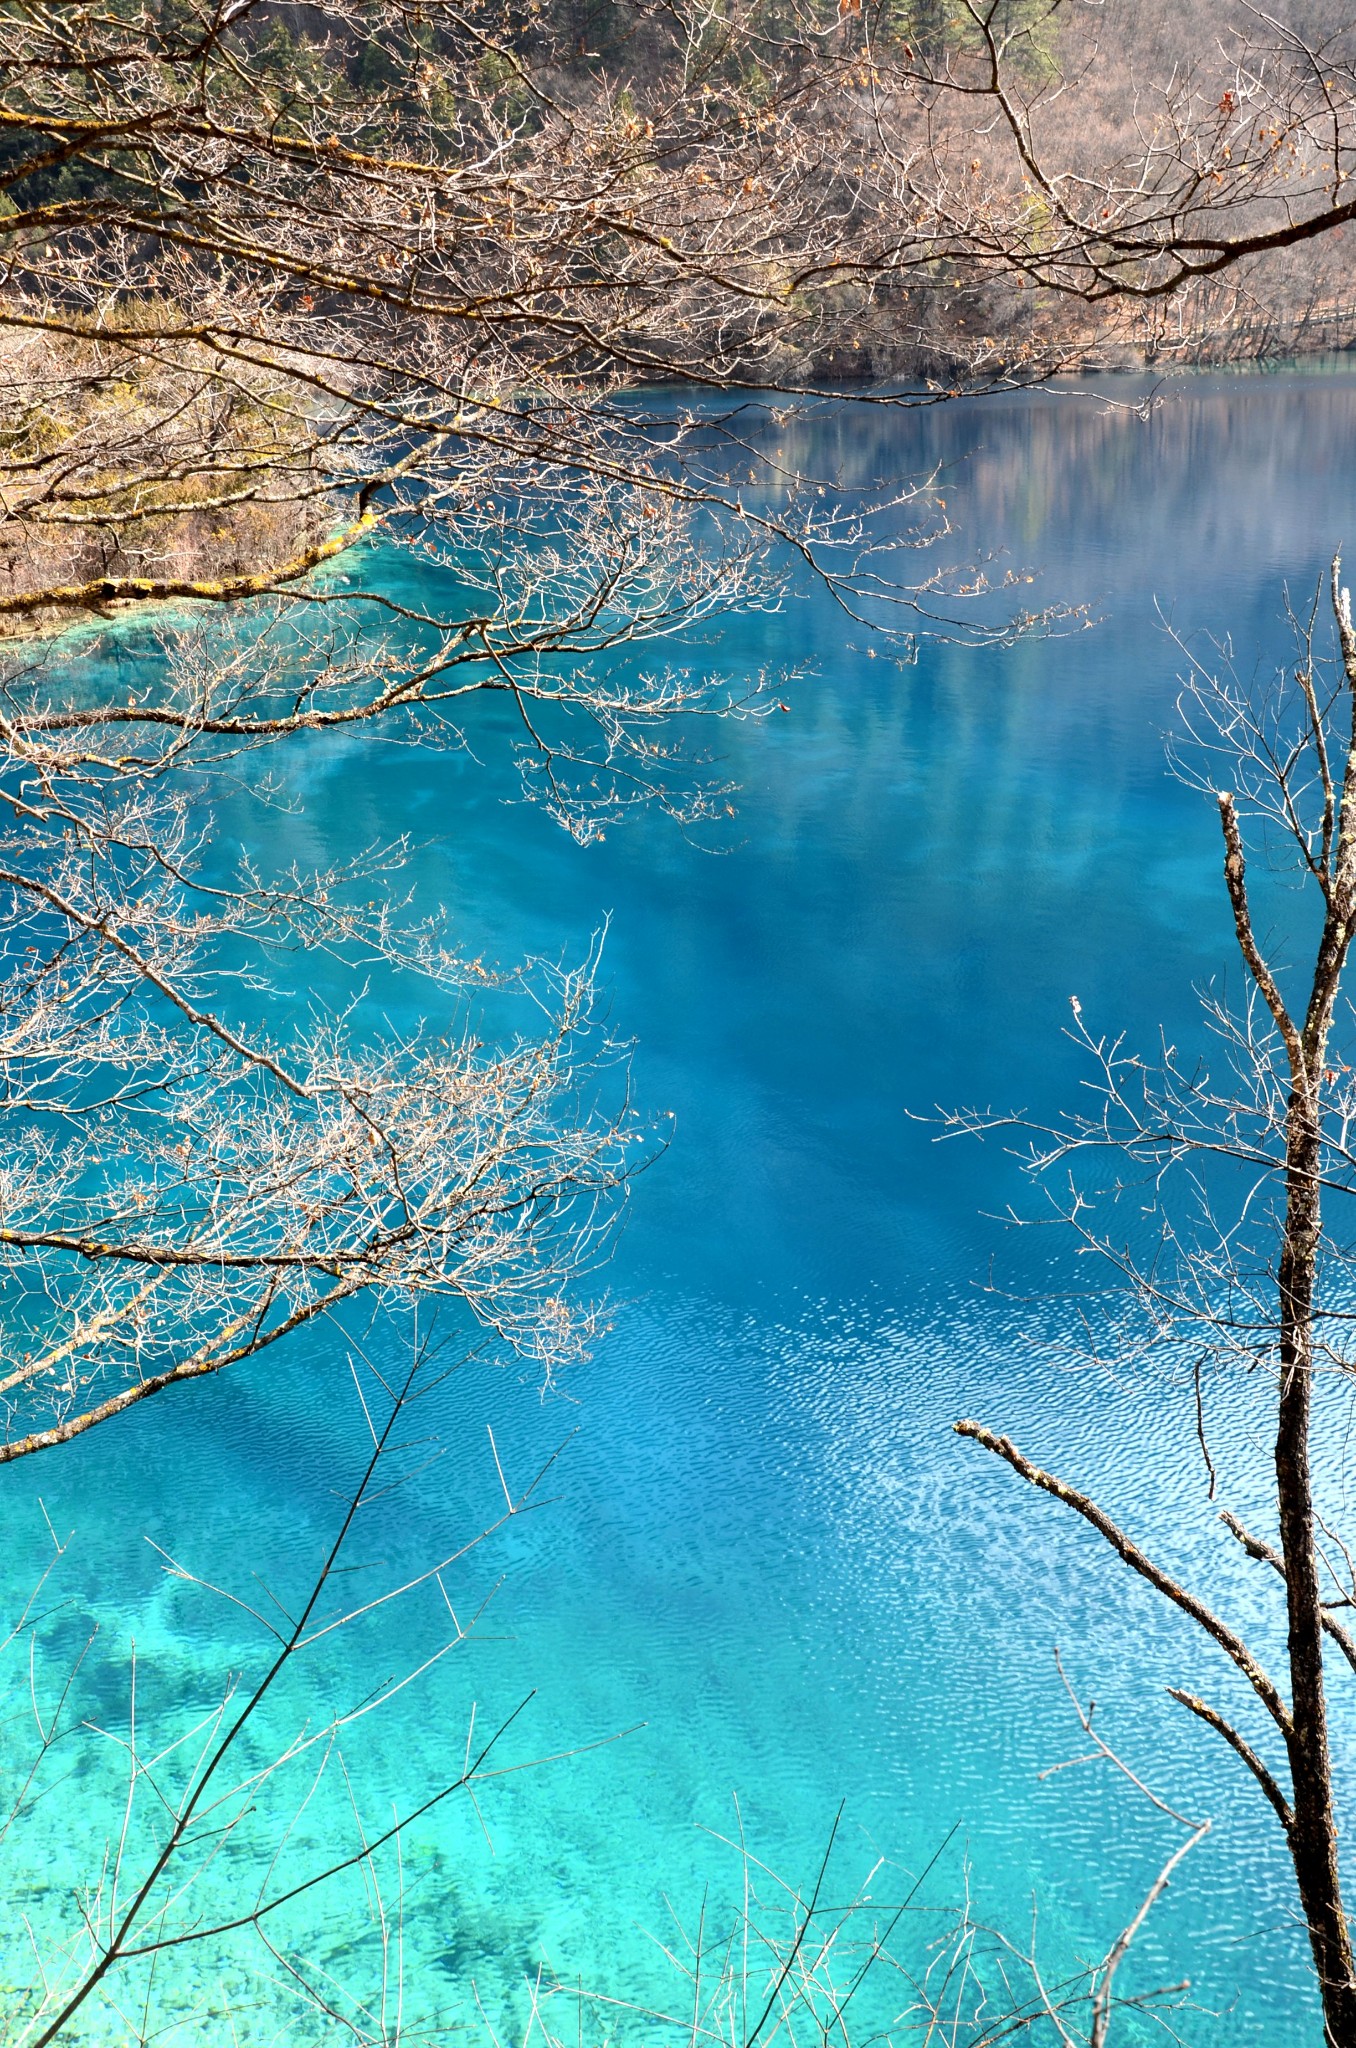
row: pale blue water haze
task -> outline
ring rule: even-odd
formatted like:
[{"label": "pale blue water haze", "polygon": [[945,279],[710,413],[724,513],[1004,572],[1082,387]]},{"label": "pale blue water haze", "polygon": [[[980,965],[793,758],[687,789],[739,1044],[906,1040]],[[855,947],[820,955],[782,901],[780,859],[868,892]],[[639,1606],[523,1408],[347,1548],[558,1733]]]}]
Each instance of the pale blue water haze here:
[{"label": "pale blue water haze", "polygon": [[[775,616],[733,622],[701,654],[723,666],[806,661],[786,715],[718,734],[742,798],[722,852],[703,850],[653,815],[584,850],[520,804],[497,710],[468,731],[476,757],[336,740],[291,760],[305,815],[275,828],[289,861],[409,829],[422,843],[408,878],[425,904],[445,904],[471,953],[578,957],[608,917],[603,976],[644,1109],[674,1114],[673,1143],[637,1185],[612,1272],[614,1327],[559,1401],[509,1371],[476,1368],[446,1393],[440,1422],[453,1454],[412,1493],[403,1541],[416,1556],[494,1490],[484,1423],[515,1472],[572,1429],[553,1504],[471,1572],[477,1586],[505,1573],[494,1640],[395,1702],[354,1765],[373,1798],[416,1793],[459,1743],[470,1698],[489,1716],[537,1689],[517,1755],[644,1728],[588,1757],[509,1780],[484,1803],[493,1856],[472,1816],[445,1817],[427,1836],[417,1965],[504,1995],[537,1954],[623,1994],[653,1967],[640,1930],[729,1876],[729,1858],[700,1828],[728,1828],[734,1791],[761,1855],[796,1874],[811,1869],[841,1800],[851,1868],[883,1856],[916,1871],[955,1828],[935,1898],[955,1893],[964,1852],[979,1911],[1025,1938],[1033,1893],[1056,1960],[1112,1935],[1177,1836],[1107,1771],[1037,1774],[1081,1747],[1052,1648],[1162,1795],[1216,1820],[1150,1927],[1140,1979],[1192,1977],[1202,2009],[1181,2023],[1191,2043],[1300,2048],[1319,2039],[1284,1858],[1271,1818],[1232,1759],[1163,1697],[1167,1681],[1233,1698],[1223,1668],[1076,1524],[950,1430],[975,1413],[1109,1505],[1250,1621],[1270,1594],[1216,1531],[1184,1394],[1153,1371],[1075,1372],[1047,1348],[1066,1310],[1044,1296],[1067,1275],[1051,1238],[1010,1234],[997,1218],[1017,1187],[1000,1146],[941,1145],[909,1112],[970,1100],[1051,1112],[1073,1097],[1081,1069],[1064,1032],[1072,993],[1096,1027],[1199,1039],[1193,985],[1232,970],[1213,810],[1164,770],[1180,666],[1158,608],[1192,636],[1230,634],[1245,666],[1283,657],[1282,586],[1307,592],[1335,544],[1356,537],[1356,376],[1342,371],[1176,380],[1145,419],[1131,380],[901,414],[843,407],[799,432],[798,457],[864,479],[946,469],[955,561],[991,552],[1040,574],[1033,595],[1091,605],[1096,628],[1000,651],[933,644],[902,666],[812,590]],[[73,1527],[78,1609],[199,1682],[219,1652],[211,1620],[162,1585],[145,1534],[226,1577],[319,1544],[362,1439],[335,1346],[315,1340],[158,1403],[42,1463],[5,1471],[11,1526],[38,1492],[57,1524]],[[53,1794],[42,1855],[74,1865],[89,1818],[75,1792]],[[1248,1390],[1220,1393],[1221,1442],[1245,1443]],[[383,1670],[408,1647],[397,1622],[362,1649]],[[1238,1450],[1229,1500],[1249,1506],[1256,1467]],[[258,835],[244,798],[223,829]]]}]

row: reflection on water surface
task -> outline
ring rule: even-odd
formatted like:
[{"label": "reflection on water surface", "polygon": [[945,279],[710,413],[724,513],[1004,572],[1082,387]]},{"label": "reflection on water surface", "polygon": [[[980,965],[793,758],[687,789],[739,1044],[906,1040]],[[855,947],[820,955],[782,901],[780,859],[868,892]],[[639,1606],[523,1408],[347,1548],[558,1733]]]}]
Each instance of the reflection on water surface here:
[{"label": "reflection on water surface", "polygon": [[[1232,969],[1211,813],[1163,772],[1177,662],[1157,611],[1267,661],[1284,650],[1277,606],[1353,528],[1356,378],[1288,375],[1171,384],[1146,422],[1135,382],[903,415],[845,409],[802,431],[802,459],[859,481],[944,466],[956,555],[994,553],[1040,572],[1040,595],[1093,606],[1097,629],[1003,653],[928,646],[914,667],[868,656],[864,637],[813,592],[776,618],[741,622],[701,659],[812,662],[785,718],[721,735],[743,806],[723,852],[696,849],[656,816],[586,851],[519,806],[492,713],[466,757],[335,741],[297,760],[306,819],[286,825],[288,861],[411,830],[417,890],[451,908],[471,953],[576,955],[610,913],[605,972],[645,1106],[676,1113],[676,1142],[640,1184],[614,1273],[615,1328],[562,1403],[483,1366],[452,1385],[442,1406],[450,1457],[412,1491],[401,1541],[417,1556],[488,1497],[484,1423],[517,1469],[574,1427],[557,1503],[468,1570],[466,1595],[506,1571],[494,1639],[403,1696],[353,1753],[356,1779],[374,1801],[437,1779],[473,1696],[490,1716],[537,1689],[517,1755],[646,1724],[622,1743],[492,1788],[483,1805],[494,1854],[471,1813],[446,1814],[417,1837],[410,1954],[444,1997],[471,1976],[498,1999],[539,1956],[624,1992],[652,1984],[653,1953],[638,1930],[734,1872],[704,1828],[726,1828],[736,1790],[751,1838],[779,1869],[808,1871],[844,1798],[849,1857],[919,1868],[959,1822],[935,1895],[956,1888],[964,1849],[982,1914],[1025,1934],[1033,1895],[1055,1961],[1108,1936],[1165,1854],[1163,1828],[1106,1772],[1037,1773],[1079,1747],[1052,1649],[1163,1794],[1217,1820],[1145,1940],[1143,1975],[1192,1976],[1202,2005],[1190,2041],[1294,2048],[1316,2038],[1287,1876],[1269,1818],[1230,1759],[1162,1697],[1166,1681],[1226,1685],[1202,1648],[1072,1525],[950,1434],[954,1418],[975,1412],[1105,1499],[1185,1573],[1212,1574],[1245,1620],[1266,1594],[1216,1535],[1180,1393],[1142,1369],[1118,1379],[1069,1370],[1048,1347],[1062,1320],[1060,1248],[995,1222],[1015,1186],[1000,1149],[939,1148],[906,1111],[959,1100],[1055,1109],[1079,1079],[1063,1026],[1073,992],[1095,1024],[1193,1042],[1193,984]],[[319,1544],[360,1439],[333,1342],[277,1355],[6,1476],[13,1529],[39,1491],[57,1523],[78,1528],[69,1585],[105,1643],[134,1631],[165,1698],[191,1700],[239,1649],[161,1579],[144,1533],[223,1578]],[[25,1838],[34,1886],[81,1874],[92,1796],[73,1781]],[[1250,1503],[1247,1389],[1221,1397],[1240,1510]],[[375,1671],[409,1650],[405,1619],[363,1643]],[[103,1659],[88,1675],[116,1712],[117,1668]],[[225,830],[258,833],[242,797]]]}]

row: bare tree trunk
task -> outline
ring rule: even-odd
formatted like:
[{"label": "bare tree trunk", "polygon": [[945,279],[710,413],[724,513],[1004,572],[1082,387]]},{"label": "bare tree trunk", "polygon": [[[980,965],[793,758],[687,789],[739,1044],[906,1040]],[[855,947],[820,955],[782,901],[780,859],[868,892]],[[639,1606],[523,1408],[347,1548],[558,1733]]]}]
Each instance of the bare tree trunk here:
[{"label": "bare tree trunk", "polygon": [[[1323,1665],[1324,1618],[1315,1535],[1311,1448],[1317,1270],[1322,1227],[1323,1143],[1322,1100],[1329,1031],[1350,945],[1356,889],[1356,645],[1347,593],[1340,587],[1340,560],[1333,560],[1330,592],[1344,667],[1349,720],[1340,788],[1331,774],[1319,720],[1313,721],[1324,797],[1320,874],[1326,905],[1302,1029],[1296,1025],[1255,940],[1234,800],[1223,793],[1218,800],[1226,848],[1225,875],[1241,952],[1285,1046],[1291,1074],[1285,1128],[1285,1214],[1278,1267],[1279,1377],[1275,1466],[1283,1574],[1286,1586],[1291,1704],[1285,1731],[1293,1788],[1287,1835],[1332,2048],[1356,2048],[1356,1965],[1342,1899]],[[1301,683],[1313,713],[1312,677],[1306,674]]]},{"label": "bare tree trunk", "polygon": [[[1341,1895],[1323,1666],[1323,1620],[1310,1467],[1315,1282],[1321,1225],[1320,1138],[1307,1074],[1296,1081],[1289,1107],[1287,1142],[1287,1209],[1279,1273],[1280,1310],[1280,1382],[1275,1460],[1281,1542],[1287,1592],[1291,1686],[1290,1762],[1293,1789],[1290,1848],[1322,1999],[1327,2039],[1333,2048],[1356,2048],[1356,1966]],[[1321,1031],[1315,1050],[1321,1062],[1326,1031]]]}]

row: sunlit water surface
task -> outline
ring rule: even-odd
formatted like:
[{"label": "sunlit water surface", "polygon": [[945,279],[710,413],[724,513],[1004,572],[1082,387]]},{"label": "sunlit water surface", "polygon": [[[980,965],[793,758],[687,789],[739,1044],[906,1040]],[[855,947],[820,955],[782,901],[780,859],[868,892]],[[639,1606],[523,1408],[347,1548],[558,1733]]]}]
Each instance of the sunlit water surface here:
[{"label": "sunlit water surface", "polygon": [[[1031,594],[1092,605],[1096,628],[999,652],[933,645],[901,666],[813,592],[699,651],[722,666],[808,660],[785,717],[720,732],[740,810],[717,854],[649,815],[587,850],[520,805],[500,712],[468,727],[477,758],[355,741],[312,745],[290,765],[305,817],[277,817],[275,853],[318,860],[407,829],[422,843],[408,878],[474,954],[578,958],[608,917],[603,973],[614,1032],[635,1041],[634,1086],[645,1111],[674,1112],[673,1144],[639,1183],[611,1275],[613,1330],[555,1400],[517,1367],[472,1366],[438,1397],[447,1460],[418,1479],[388,1533],[401,1558],[429,1561],[496,1507],[486,1423],[514,1482],[571,1431],[546,1507],[460,1567],[448,1585],[467,1611],[503,1576],[481,1641],[463,1648],[346,1741],[356,1793],[371,1827],[460,1767],[471,1701],[484,1731],[533,1693],[498,1754],[508,1764],[637,1729],[608,1747],[485,1785],[478,1815],[454,1801],[413,1831],[407,1854],[410,2009],[482,1999],[502,2016],[542,1960],[619,1998],[675,1996],[647,1934],[737,1896],[733,1794],[756,1853],[791,1878],[812,1876],[840,1803],[839,1894],[886,1857],[872,1890],[888,1902],[947,1844],[919,1899],[942,1908],[967,1882],[978,1915],[1025,1944],[1032,1924],[1054,1976],[1107,1944],[1181,1834],[1105,1766],[1039,1774],[1086,1748],[1053,1664],[1057,1644],[1074,1685],[1162,1799],[1215,1824],[1153,1917],[1127,1981],[1193,1981],[1186,2040],[1287,2048],[1319,2039],[1278,1831],[1234,1759],[1163,1696],[1182,1680],[1249,1715],[1223,1665],[1074,1521],[950,1430],[974,1413],[1083,1486],[1275,1646],[1271,1593],[1217,1529],[1186,1392],[1161,1370],[1074,1370],[1048,1343],[1068,1321],[1060,1246],[995,1221],[1017,1188],[1000,1146],[938,1145],[911,1113],[962,1101],[1053,1111],[1073,1098],[1082,1071],[1064,1032],[1073,993],[1095,1027],[1199,1040],[1192,986],[1233,969],[1211,807],[1164,772],[1181,659],[1162,626],[1232,637],[1243,667],[1283,656],[1282,586],[1305,592],[1356,514],[1356,379],[1342,373],[1178,381],[1146,422],[1131,385],[904,414],[847,411],[806,431],[792,454],[860,481],[946,468],[954,561],[995,550],[1040,577]],[[329,1532],[364,1442],[340,1339],[327,1336],[152,1405],[50,1460],[4,1472],[11,1599],[46,1542],[34,1496],[74,1539],[62,1570],[69,1645],[100,1623],[91,1718],[122,1725],[128,1637],[136,1636],[148,1714],[204,1703],[254,1650],[248,1624],[164,1579],[146,1536],[239,1591],[257,1570],[295,1588]],[[26,1976],[18,1901],[51,1913],[100,1860],[117,1782],[92,1765],[53,1792],[12,1848],[5,1972]],[[440,1639],[438,1602],[380,1617],[286,1711],[313,1714],[413,1661]],[[241,1962],[194,1949],[164,1962],[161,2019],[227,1996],[241,2041],[272,2039],[280,1996]],[[1216,1394],[1225,1499],[1256,1510],[1262,1394],[1226,1387]],[[360,1976],[367,1954],[317,1902],[310,1939],[336,1976]],[[259,815],[228,797],[222,830],[259,837]],[[931,1923],[910,1921],[898,1939],[916,1963]]]}]

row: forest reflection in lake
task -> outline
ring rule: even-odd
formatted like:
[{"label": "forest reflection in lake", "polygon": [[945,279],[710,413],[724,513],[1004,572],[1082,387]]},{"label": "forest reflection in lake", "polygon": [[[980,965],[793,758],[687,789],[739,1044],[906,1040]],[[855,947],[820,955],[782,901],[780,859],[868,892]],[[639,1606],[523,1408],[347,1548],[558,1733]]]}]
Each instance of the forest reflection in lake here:
[{"label": "forest reflection in lake", "polygon": [[[690,655],[726,668],[803,662],[787,716],[720,732],[740,811],[718,850],[693,845],[656,815],[583,850],[521,805],[498,711],[467,731],[475,757],[327,741],[290,764],[305,815],[267,827],[289,861],[411,831],[419,898],[447,906],[470,953],[576,957],[609,916],[604,968],[614,1029],[634,1040],[638,1099],[675,1117],[674,1143],[639,1183],[613,1273],[614,1327],[563,1401],[542,1403],[531,1380],[479,1366],[447,1392],[441,1424],[452,1454],[408,1495],[411,1557],[485,1498],[484,1423],[519,1469],[573,1428],[556,1504],[475,1569],[486,1583],[505,1569],[496,1640],[396,1702],[353,1758],[359,1785],[386,1798],[434,1779],[472,1696],[492,1715],[537,1688],[524,1756],[645,1723],[623,1742],[490,1791],[491,1855],[473,1815],[441,1817],[419,1846],[431,1874],[411,1941],[412,1968],[476,1978],[506,2000],[536,1953],[622,1995],[653,1992],[654,1954],[637,1930],[734,1875],[705,1828],[726,1829],[734,1791],[758,1852],[788,1874],[812,1870],[840,1799],[862,1870],[880,1853],[914,1871],[959,1827],[932,1882],[938,1902],[957,1890],[963,1845],[980,1914],[1025,1939],[1033,1893],[1054,1966],[1114,1934],[1176,1838],[1105,1769],[1037,1775],[1081,1746],[1051,1651],[1162,1796],[1216,1822],[1153,1920],[1136,1963],[1144,1982],[1191,1976],[1202,2008],[1182,2025],[1189,2041],[1294,2048],[1317,2037],[1288,1875],[1271,1818],[1232,1759],[1163,1697],[1166,1682],[1220,1686],[1208,1653],[1078,1528],[950,1433],[973,1412],[1106,1501],[1181,1572],[1226,1588],[1231,1613],[1276,1636],[1270,1590],[1216,1532],[1184,1389],[1166,1370],[1074,1371],[1050,1343],[1067,1324],[1068,1257],[1046,1234],[1012,1235],[997,1219],[1019,1187],[1001,1147],[942,1146],[909,1113],[964,1100],[1051,1112],[1074,1097],[1082,1070],[1064,1031],[1071,993],[1095,1027],[1193,1046],[1202,1036],[1192,985],[1234,974],[1212,809],[1165,772],[1181,657],[1164,630],[1231,637],[1243,669],[1284,658],[1283,586],[1305,593],[1354,523],[1356,377],[1341,372],[1182,378],[1159,391],[1132,379],[906,413],[841,406],[776,429],[791,461],[857,484],[942,469],[956,563],[989,555],[1037,578],[1030,596],[1091,607],[1093,627],[1003,651],[934,643],[903,664],[809,589],[778,615],[735,622]],[[77,1536],[72,1567],[84,1612],[200,1683],[216,1641],[162,1585],[143,1534],[228,1576],[320,1540],[362,1424],[338,1394],[337,1338],[276,1353],[8,1478],[15,1516],[35,1493]],[[1217,1395],[1229,1503],[1246,1517],[1260,1492],[1246,1385]],[[75,1864],[88,1813],[60,1793],[32,1849]],[[259,842],[261,819],[244,796],[227,800],[224,833]],[[403,1618],[365,1644],[376,1665],[408,1651]]]}]

